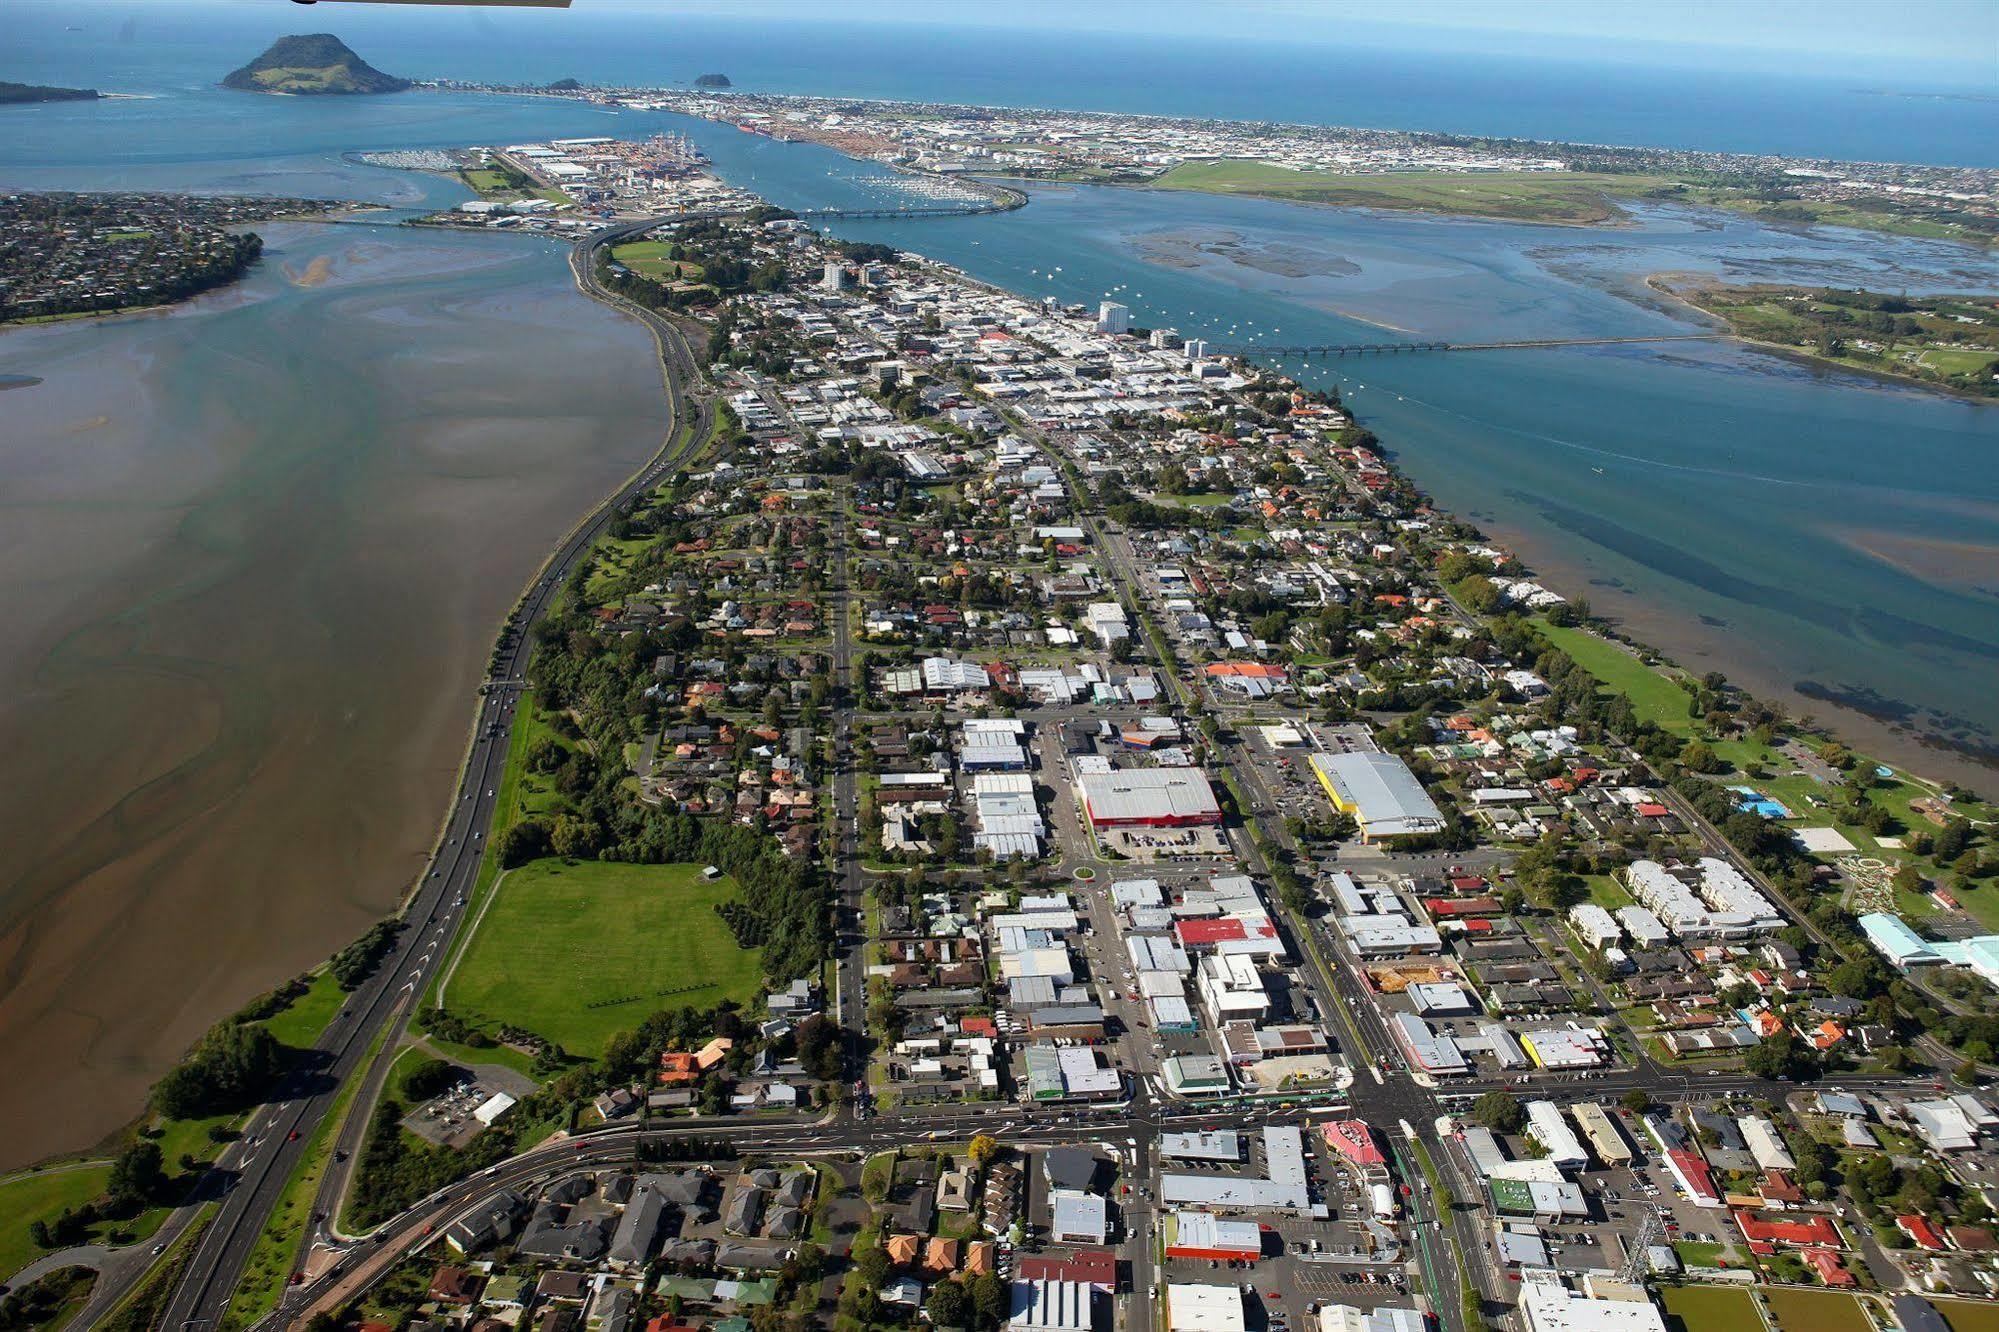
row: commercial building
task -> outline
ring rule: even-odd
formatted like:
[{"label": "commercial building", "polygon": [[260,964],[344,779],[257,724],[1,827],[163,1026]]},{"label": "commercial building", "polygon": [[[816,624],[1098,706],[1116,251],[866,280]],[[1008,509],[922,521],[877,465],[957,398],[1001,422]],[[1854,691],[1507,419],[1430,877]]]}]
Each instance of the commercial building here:
[{"label": "commercial building", "polygon": [[1545,1159],[1563,1171],[1580,1171],[1589,1165],[1588,1157],[1575,1133],[1570,1129],[1559,1108],[1549,1100],[1534,1100],[1526,1103],[1527,1133],[1545,1149]]},{"label": "commercial building", "polygon": [[1212,953],[1202,956],[1196,981],[1202,999],[1216,1025],[1235,1020],[1261,1022],[1269,1013],[1269,1000],[1259,971],[1251,958],[1241,955]]},{"label": "commercial building", "polygon": [[1627,1164],[1633,1159],[1634,1153],[1626,1136],[1612,1115],[1600,1104],[1585,1102],[1570,1107],[1572,1115],[1598,1161],[1607,1167],[1613,1168]]},{"label": "commercial building", "polygon": [[1449,1034],[1436,1032],[1422,1019],[1411,1014],[1397,1012],[1391,1015],[1391,1026],[1405,1054],[1418,1068],[1431,1075],[1452,1076],[1467,1074],[1470,1069],[1457,1043]]},{"label": "commercial building", "polygon": [[1104,773],[1084,773],[1076,781],[1085,814],[1096,828],[1166,828],[1219,824],[1223,815],[1206,775],[1193,769],[1122,769]]},{"label": "commercial building", "polygon": [[1568,1289],[1552,1271],[1524,1274],[1518,1307],[1527,1332],[1666,1332],[1663,1315],[1640,1290],[1633,1299],[1594,1299]]},{"label": "commercial building", "polygon": [[1241,1290],[1237,1286],[1182,1283],[1168,1283],[1166,1290],[1166,1315],[1168,1332],[1246,1332],[1247,1316]]},{"label": "commercial building", "polygon": [[1081,1281],[1057,1280],[1026,1280],[1012,1282],[1010,1315],[1007,1325],[1009,1332],[1089,1332],[1093,1325],[1092,1310],[1092,1286]]},{"label": "commercial building", "polygon": [[1050,1236],[1055,1243],[1102,1245],[1108,1233],[1107,1203],[1101,1195],[1072,1189],[1057,1189],[1050,1193],[1051,1213]]},{"label": "commercial building", "polygon": [[1099,332],[1114,335],[1123,335],[1130,330],[1130,311],[1128,307],[1120,303],[1107,300],[1100,302],[1096,326]]},{"label": "commercial building", "polygon": [[1262,1228],[1256,1222],[1224,1219],[1204,1211],[1178,1211],[1167,1216],[1165,1231],[1165,1257],[1170,1258],[1218,1261],[1257,1261],[1262,1253]]},{"label": "commercial building", "polygon": [[1442,815],[1419,781],[1398,756],[1377,752],[1355,752],[1338,754],[1314,753],[1309,760],[1312,770],[1336,808],[1354,816],[1364,842],[1435,833],[1445,827]]},{"label": "commercial building", "polygon": [[1301,1216],[1315,1212],[1310,1200],[1302,1130],[1292,1126],[1272,1126],[1262,1129],[1266,1173],[1262,1178],[1215,1174],[1162,1174],[1160,1181],[1160,1203],[1167,1208],[1283,1213]]},{"label": "commercial building", "polygon": [[1344,1305],[1325,1305],[1319,1312],[1318,1332],[1427,1332],[1427,1324],[1422,1314],[1413,1309],[1389,1307],[1366,1309]]}]

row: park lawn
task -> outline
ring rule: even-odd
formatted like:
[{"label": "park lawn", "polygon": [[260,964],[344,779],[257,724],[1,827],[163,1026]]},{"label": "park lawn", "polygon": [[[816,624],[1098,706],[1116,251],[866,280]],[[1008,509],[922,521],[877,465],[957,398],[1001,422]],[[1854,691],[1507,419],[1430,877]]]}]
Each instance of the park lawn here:
[{"label": "park lawn", "polygon": [[1580,629],[1555,625],[1543,619],[1535,619],[1534,626],[1543,637],[1566,654],[1613,693],[1621,693],[1630,699],[1636,716],[1676,735],[1691,736],[1695,730],[1695,720],[1688,715],[1689,693],[1677,681],[1644,663],[1622,646]]},{"label": "park lawn", "polygon": [[1622,907],[1634,905],[1634,900],[1610,875],[1584,875],[1591,901],[1607,911],[1614,911]]},{"label": "park lawn", "polygon": [[606,536],[600,539],[593,551],[592,569],[583,589],[584,602],[593,607],[607,604],[616,594],[617,585],[624,580],[634,557],[653,543],[654,538],[650,536],[622,539]]},{"label": "park lawn", "polygon": [[568,807],[568,800],[555,788],[552,778],[527,770],[525,760],[527,751],[540,741],[548,740],[566,752],[574,750],[576,745],[553,728],[547,715],[529,695],[521,705],[526,724],[516,726],[515,737],[518,755],[511,746],[505,776],[512,786],[499,792],[495,824],[488,836],[496,838],[499,832],[525,818],[554,814]]},{"label": "park lawn", "polygon": [[1741,1288],[1689,1285],[1663,1288],[1661,1296],[1669,1332],[1708,1332],[1712,1329],[1756,1329],[1762,1327],[1762,1320],[1749,1293]]},{"label": "park lawn", "polygon": [[1929,1301],[1942,1316],[1953,1332],[1999,1332],[1999,1306],[1992,1303],[1947,1299],[1933,1299]]},{"label": "park lawn", "polygon": [[1232,493],[1210,492],[1178,495],[1160,493],[1151,496],[1151,501],[1164,506],[1187,508],[1220,507],[1231,503],[1235,497]]},{"label": "park lawn", "polygon": [[1776,1322],[1779,1332],[1873,1332],[1873,1323],[1854,1296],[1842,1292],[1771,1288],[1763,1292],[1765,1301]]},{"label": "park lawn", "polygon": [[727,997],[746,1003],[761,991],[760,950],[742,949],[713,907],[738,895],[729,875],[706,881],[696,865],[658,866],[549,858],[512,870],[500,885],[451,979],[447,1007],[470,1020],[508,1023],[534,1032],[574,1055],[595,1059],[611,1038],[663,1007],[707,1007]]},{"label": "park lawn", "polygon": [[1609,196],[1610,190],[1629,195],[1666,183],[1663,178],[1564,172],[1416,172],[1367,175],[1295,170],[1275,164],[1238,160],[1182,164],[1154,181],[1157,188],[1266,197],[1298,202],[1395,209],[1532,222],[1597,223],[1621,219],[1625,215]]},{"label": "park lawn", "polygon": [[28,1236],[28,1224],[35,1219],[53,1220],[67,1208],[73,1209],[101,1195],[109,1183],[110,1165],[106,1162],[66,1167],[58,1166],[36,1172],[26,1172],[0,1179],[0,1214],[7,1222],[0,1226],[0,1282],[44,1253]]},{"label": "park lawn", "polygon": [[329,972],[323,971],[313,977],[307,992],[282,1011],[265,1020],[264,1025],[280,1043],[297,1050],[310,1049],[346,1001],[347,994]]}]

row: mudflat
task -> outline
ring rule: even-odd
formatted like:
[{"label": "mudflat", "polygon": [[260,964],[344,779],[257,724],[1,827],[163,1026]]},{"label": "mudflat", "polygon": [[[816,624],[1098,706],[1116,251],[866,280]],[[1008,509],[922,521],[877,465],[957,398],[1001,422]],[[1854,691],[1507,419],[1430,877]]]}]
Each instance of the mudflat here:
[{"label": "mudflat", "polygon": [[574,292],[560,248],[523,238],[383,233],[301,225],[265,228],[269,257],[245,284],[175,311],[0,334],[0,373],[42,380],[9,394],[0,484],[0,963],[0,1169],[91,1145],[133,1117],[149,1085],[209,1024],[270,985],[315,963],[396,903],[419,872],[452,792],[492,634],[517,592],[565,531],[659,445],[665,414],[644,333]]}]

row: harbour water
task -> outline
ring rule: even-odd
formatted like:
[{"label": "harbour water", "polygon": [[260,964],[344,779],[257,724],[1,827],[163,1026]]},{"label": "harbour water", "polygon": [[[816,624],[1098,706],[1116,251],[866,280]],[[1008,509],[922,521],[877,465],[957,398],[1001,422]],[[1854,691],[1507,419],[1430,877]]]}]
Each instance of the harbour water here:
[{"label": "harbour water", "polygon": [[0,332],[0,373],[36,375],[43,382],[8,392],[0,441],[0,1012],[0,1167],[91,1144],[135,1113],[148,1085],[208,1024],[259,990],[316,962],[392,906],[417,875],[449,799],[491,638],[512,599],[567,528],[659,445],[664,418],[650,340],[572,289],[561,250],[521,239],[289,225],[265,227],[267,257],[246,283],[176,311]]},{"label": "harbour water", "polygon": [[[450,792],[470,697],[497,616],[561,531],[657,443],[660,420],[649,342],[572,291],[558,248],[527,238],[298,225],[267,228],[268,259],[246,283],[173,312],[0,333],[0,587],[0,1053],[0,1166],[89,1143],[135,1112],[145,1085],[208,1023],[250,994],[323,956],[393,902],[412,876]],[[1993,783],[1968,757],[1999,735],[1999,409],[1802,367],[1724,343],[1314,362],[1440,502],[1478,518],[1552,577],[1687,660],[1768,690],[1929,772]],[[1027,294],[1126,300],[1141,319],[1227,342],[1605,336],[1687,329],[1643,279],[1668,270],[1927,289],[1999,290],[1992,258],[1959,245],[1773,228],[1725,216],[1660,210],[1617,230],[1534,227],[1084,187],[1036,188],[1025,210],[949,221],[842,224],[846,234],[910,247]],[[139,26],[115,44],[39,30],[30,6],[13,78],[90,82],[148,99],[8,109],[0,188],[162,188],[309,194],[427,207],[463,196],[442,178],[357,165],[344,152],[687,129],[729,178],[792,206],[855,205],[889,190],[884,169],[716,125],[539,99],[427,93],[337,101],[257,99],[207,85],[268,40],[264,12],[190,35]],[[492,77],[618,76],[498,42],[395,46],[383,16],[352,7],[339,29],[382,69]],[[855,44],[845,92],[896,93],[900,74]],[[783,88],[788,46],[731,70]],[[663,78],[702,72],[712,53],[683,45]],[[824,90],[830,66],[796,72],[798,90]],[[1952,130],[1941,152],[1992,139]],[[1014,101],[1057,100],[1031,81]]]}]

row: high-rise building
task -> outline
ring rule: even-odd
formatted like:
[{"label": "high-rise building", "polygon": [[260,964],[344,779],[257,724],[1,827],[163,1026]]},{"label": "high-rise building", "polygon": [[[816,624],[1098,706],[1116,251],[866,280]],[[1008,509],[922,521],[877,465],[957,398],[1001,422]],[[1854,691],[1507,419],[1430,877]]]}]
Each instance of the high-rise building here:
[{"label": "high-rise building", "polygon": [[1198,361],[1207,357],[1209,350],[1207,339],[1192,338],[1185,341],[1184,348],[1187,358],[1191,361]]},{"label": "high-rise building", "polygon": [[844,265],[835,260],[824,265],[822,285],[826,291],[837,292],[847,288],[848,274]]},{"label": "high-rise building", "polygon": [[1096,328],[1100,332],[1116,335],[1127,333],[1130,327],[1130,312],[1128,306],[1112,301],[1102,301],[1100,305]]}]

